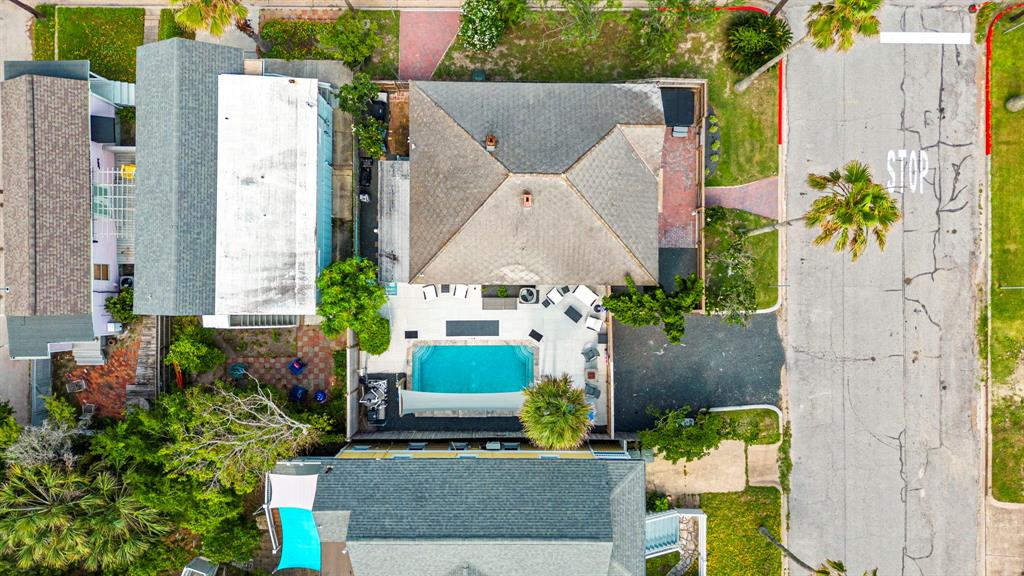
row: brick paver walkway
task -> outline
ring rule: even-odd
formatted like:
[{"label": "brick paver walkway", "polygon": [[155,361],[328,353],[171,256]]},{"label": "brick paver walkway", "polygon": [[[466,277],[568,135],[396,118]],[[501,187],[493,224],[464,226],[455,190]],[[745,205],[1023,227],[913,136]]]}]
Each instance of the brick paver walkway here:
[{"label": "brick paver walkway", "polygon": [[750,183],[736,186],[722,187],[707,187],[705,191],[706,205],[711,206],[720,206],[742,210],[777,220],[779,215],[778,204],[779,204],[778,181],[777,175]]},{"label": "brick paver walkway", "polygon": [[699,134],[693,129],[687,137],[671,137],[671,128],[666,128],[662,157],[663,197],[661,214],[659,220],[659,246],[663,248],[692,248],[696,247],[694,227],[699,196],[698,166]]},{"label": "brick paver walkway", "polygon": [[400,14],[399,45],[399,78],[403,80],[429,80],[437,66],[454,40],[458,31],[460,14],[456,11],[416,11],[402,10]]},{"label": "brick paver walkway", "polygon": [[[127,385],[135,384],[136,378],[136,368],[140,342],[138,337],[126,345],[117,347],[109,356],[105,364],[97,366],[78,366],[69,375],[70,380],[85,380],[87,389],[74,395],[79,405],[90,404],[96,405],[96,415],[104,417],[120,417],[124,411]],[[63,387],[66,383],[55,384]]]}]

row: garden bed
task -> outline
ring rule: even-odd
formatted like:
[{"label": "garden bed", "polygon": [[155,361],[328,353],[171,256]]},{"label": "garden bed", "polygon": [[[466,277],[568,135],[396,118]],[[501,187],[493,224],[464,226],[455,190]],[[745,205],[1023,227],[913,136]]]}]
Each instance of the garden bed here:
[{"label": "garden bed", "polygon": [[56,12],[56,55],[59,60],[90,60],[90,71],[112,80],[134,82],[136,75],[136,48],[143,44],[145,12],[140,8],[57,7]]},{"label": "garden bed", "polygon": [[719,169],[708,185],[731,185],[747,183],[776,174],[778,169],[776,135],[777,76],[774,72],[763,75],[743,94],[734,94],[727,89],[739,78],[721,57],[728,16],[694,25],[669,61],[659,64],[644,63],[637,55],[635,36],[631,27],[620,19],[604,21],[599,37],[592,42],[579,45],[562,38],[561,31],[567,24],[568,16],[561,12],[532,12],[521,25],[508,31],[493,51],[480,53],[466,50],[458,39],[434,72],[434,78],[441,80],[469,80],[474,70],[483,70],[488,80],[506,81],[591,82],[623,81],[659,77],[706,78],[709,82],[709,98],[720,121],[722,140]]},{"label": "garden bed", "polygon": [[[1024,420],[1024,404],[1012,397],[1024,393],[1024,371],[1021,367],[1021,352],[1024,347],[1024,290],[999,288],[1011,286],[1024,286],[1024,270],[1018,265],[1024,255],[1024,245],[1020,241],[1020,230],[1024,222],[1024,199],[1019,192],[1024,185],[1024,161],[1020,154],[1020,133],[1024,131],[1024,112],[1012,113],[1005,110],[1004,103],[1010,97],[1024,93],[1024,34],[1004,34],[1009,26],[1004,19],[994,34],[991,71],[992,125],[993,145],[991,159],[991,268],[992,278],[991,301],[991,372],[993,404],[992,413],[992,491],[995,498],[1005,501],[1024,502],[1024,454],[1021,424]],[[982,343],[987,335],[982,322]]]},{"label": "garden bed", "polygon": [[781,493],[774,488],[750,487],[741,492],[713,494],[703,494],[700,499],[701,509],[707,514],[707,573],[716,576],[779,576],[782,572],[782,554],[757,531],[761,524],[778,537],[781,527]]},{"label": "garden bed", "polygon": [[[706,254],[708,282],[713,283],[716,277],[723,277],[728,274],[728,270],[711,264],[716,251],[723,250],[747,231],[770,225],[775,221],[767,218],[737,209],[718,209],[725,217],[721,219],[709,219],[705,231]],[[746,242],[753,259],[753,280],[756,291],[755,302],[757,309],[766,309],[776,305],[778,298],[778,243],[779,234],[777,230],[748,237]]]},{"label": "garden bed", "polygon": [[[271,44],[271,49],[261,56],[268,58],[324,60],[333,59],[332,55],[318,46],[318,37],[333,25],[333,22],[310,20],[269,20],[261,23],[260,33],[264,40]],[[381,46],[362,67],[361,71],[366,72],[372,79],[396,79],[398,66],[399,18],[398,11],[375,10],[359,12],[359,17],[369,20],[375,23],[382,42]]]}]

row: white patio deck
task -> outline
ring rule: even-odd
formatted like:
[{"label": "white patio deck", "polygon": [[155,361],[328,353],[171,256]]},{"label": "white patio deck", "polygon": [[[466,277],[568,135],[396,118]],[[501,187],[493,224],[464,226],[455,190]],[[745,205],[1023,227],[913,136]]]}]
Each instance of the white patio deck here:
[{"label": "white patio deck", "polygon": [[[546,308],[541,304],[519,304],[517,310],[483,310],[481,286],[471,285],[466,298],[457,297],[449,293],[439,294],[438,298],[428,301],[423,298],[423,285],[398,284],[398,294],[390,297],[382,313],[391,319],[392,338],[390,347],[383,355],[367,357],[365,367],[368,373],[409,373],[408,350],[413,343],[426,340],[459,340],[468,342],[504,340],[535,343],[529,336],[532,329],[544,336],[536,345],[539,349],[539,373],[534,376],[568,374],[576,386],[583,387],[585,381],[583,349],[589,345],[597,346],[601,354],[596,360],[598,375],[596,385],[602,393],[595,403],[595,425],[606,426],[608,417],[607,354],[605,345],[597,345],[598,333],[585,327],[587,316],[598,315],[604,322],[606,313],[596,314],[571,293],[565,295],[558,303]],[[496,320],[499,324],[499,336],[463,337],[446,337],[447,320]],[[571,305],[584,316],[575,324],[564,312]],[[417,331],[417,339],[405,339],[405,331]],[[541,299],[552,287],[538,286]]]}]

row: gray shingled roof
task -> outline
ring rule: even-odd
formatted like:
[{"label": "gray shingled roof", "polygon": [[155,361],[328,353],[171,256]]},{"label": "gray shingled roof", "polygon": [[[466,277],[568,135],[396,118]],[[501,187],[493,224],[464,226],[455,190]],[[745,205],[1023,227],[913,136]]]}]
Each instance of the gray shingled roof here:
[{"label": "gray shingled roof", "polygon": [[[644,470],[642,461],[506,459],[484,458],[476,459],[416,459],[410,460],[322,459],[313,511],[349,511],[346,540],[355,573],[361,576],[448,575],[477,574],[491,576],[550,576],[643,575],[644,566],[643,539],[644,523]],[[322,474],[327,465],[332,467],[331,474]]]},{"label": "gray shingled roof", "polygon": [[217,175],[217,76],[223,73],[242,73],[243,55],[239,49],[176,38],[139,47],[137,51],[137,187],[135,291],[135,311],[140,314],[173,315],[210,314],[214,313]]},{"label": "gray shingled roof", "polygon": [[5,297],[6,313],[15,316],[51,316],[89,314],[91,309],[91,201],[89,163],[89,94],[87,81],[29,75],[6,81],[0,87],[3,133],[4,246],[6,279],[10,292]]},{"label": "gray shingled roof", "polygon": [[32,358],[45,358],[49,356],[48,344],[60,342],[88,342],[94,338],[91,314],[78,315],[46,316],[10,316],[6,317],[8,333],[8,351],[11,359]]},{"label": "gray shingled roof", "polygon": [[618,124],[664,124],[660,91],[655,84],[489,83],[483,82],[416,82],[415,85],[467,132],[474,141],[482,143],[488,134],[496,135],[498,143],[494,156],[512,172],[529,173],[562,173]]},{"label": "gray shingled roof", "polygon": [[[656,284],[658,264],[658,176],[664,127],[659,90],[654,84],[560,84],[412,82],[410,90],[410,279],[417,283],[557,283],[620,284],[627,273],[640,284]],[[497,148],[489,154],[482,143],[488,134],[497,136]],[[535,196],[532,208],[524,208],[519,200],[526,190]]]}]

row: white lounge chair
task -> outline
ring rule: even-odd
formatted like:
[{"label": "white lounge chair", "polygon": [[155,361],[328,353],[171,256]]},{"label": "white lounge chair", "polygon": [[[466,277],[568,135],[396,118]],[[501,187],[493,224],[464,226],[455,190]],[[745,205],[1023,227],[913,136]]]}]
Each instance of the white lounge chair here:
[{"label": "white lounge chair", "polygon": [[574,296],[575,296],[585,304],[588,308],[592,308],[599,298],[588,286],[580,284],[573,291]]},{"label": "white lounge chair", "polygon": [[553,288],[547,293],[546,298],[552,302],[552,304],[557,304],[561,301],[564,296],[562,292],[557,288]]},{"label": "white lounge chair", "polygon": [[588,316],[585,324],[587,329],[592,330],[596,332],[600,331],[601,326],[602,322],[601,318],[596,316]]},{"label": "white lounge chair", "polygon": [[426,301],[430,301],[438,299],[438,291],[436,285],[427,285],[422,288],[423,297]]},{"label": "white lounge chair", "polygon": [[459,298],[468,298],[468,285],[460,284],[456,284],[453,288],[453,293],[454,297]]}]

